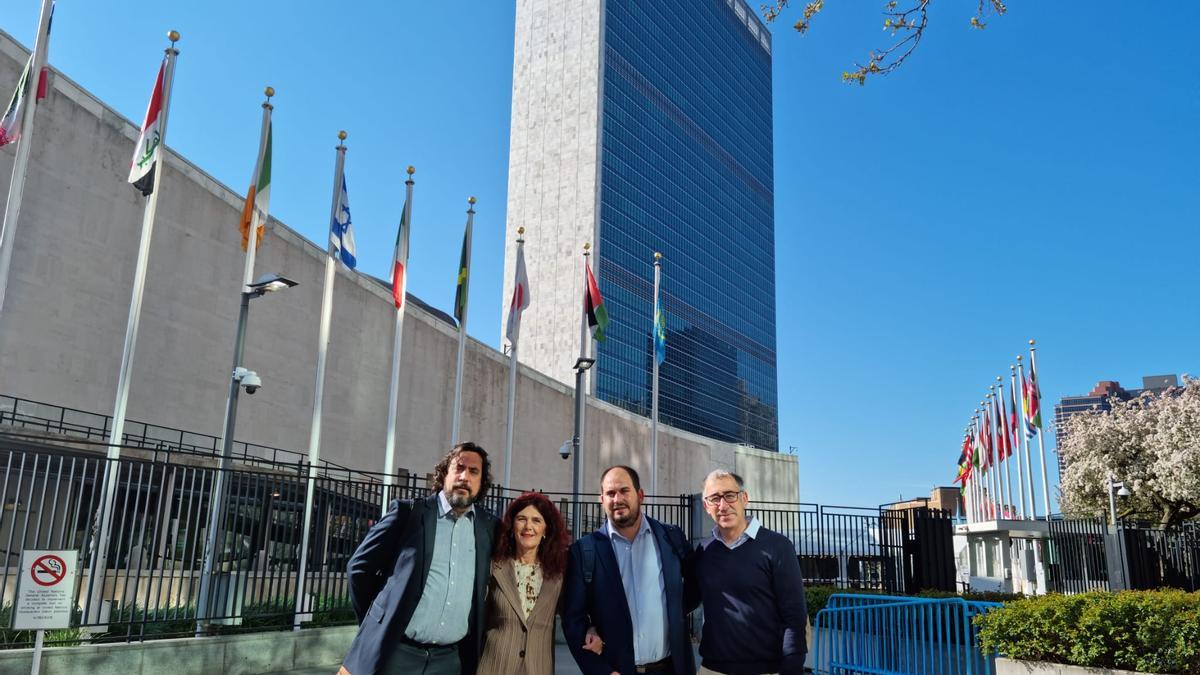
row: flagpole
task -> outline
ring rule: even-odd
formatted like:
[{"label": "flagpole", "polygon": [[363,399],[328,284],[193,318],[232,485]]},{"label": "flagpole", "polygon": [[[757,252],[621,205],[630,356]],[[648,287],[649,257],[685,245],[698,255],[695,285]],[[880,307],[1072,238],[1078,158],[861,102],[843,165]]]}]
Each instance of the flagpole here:
[{"label": "flagpole", "polygon": [[[1010,442],[1013,443],[1012,452],[1017,458],[1018,485],[1020,498],[1018,507],[1019,517],[1025,519],[1026,513],[1025,466],[1022,457],[1019,439],[1024,436],[1019,425],[1012,425]],[[1010,364],[1010,396],[1009,401],[1012,407],[1009,420],[1017,417],[1018,413],[1016,406],[1016,366]]]},{"label": "flagpole", "polygon": [[[469,294],[470,265],[473,230],[474,205],[477,200],[473,196],[468,198],[467,222],[464,235],[464,250],[465,258],[463,262],[464,268],[459,270],[460,276],[465,274],[465,278],[460,278],[459,282],[463,296],[461,307],[456,307],[456,312],[460,313],[458,336],[454,398],[451,439],[451,447],[456,446],[459,441],[461,430],[461,414],[467,315]],[[508,487],[507,476],[505,486]]]},{"label": "flagpole", "polygon": [[[89,592],[87,607],[87,623],[100,623],[102,592],[106,575],[108,548],[112,525],[112,512],[115,504],[128,396],[146,278],[148,269],[148,258],[162,178],[165,173],[167,125],[175,61],[179,53],[175,46],[181,35],[173,30],[167,33],[171,44],[165,51],[166,63],[163,74],[163,98],[159,115],[159,138],[160,150],[154,171],[153,190],[145,204],[121,363],[106,456],[106,470],[103,482],[103,501],[90,573]],[[27,138],[23,136],[20,140],[23,146]]]},{"label": "flagpole", "polygon": [[[1049,487],[1047,469],[1047,463],[1042,426],[1038,423],[1037,430],[1040,466],[1043,483],[1043,504],[1048,522],[1050,519],[1051,511],[1049,495]],[[1030,347],[1030,361],[1031,381],[1036,390],[1029,392],[1038,397],[1038,409],[1040,416],[1041,402],[1040,386],[1036,382],[1036,351],[1035,340],[1030,339],[1029,343]]]},{"label": "flagpole", "polygon": [[[511,488],[511,473],[514,431],[515,404],[518,364],[518,349],[520,340],[518,327],[516,335],[510,336],[509,355],[509,367],[507,389],[505,440],[504,459],[504,488]],[[523,237],[525,227],[519,227],[518,231],[516,261],[523,257],[523,248],[525,241]],[[518,307],[512,307],[509,312],[519,311]]]},{"label": "flagpole", "polygon": [[[586,304],[583,305],[580,317],[581,333],[580,357],[576,364],[575,427],[573,441],[573,457],[572,490],[573,499],[572,534],[576,538],[582,535],[580,501],[580,494],[582,482],[582,455],[585,447],[586,405],[587,390],[586,381],[587,370],[590,366],[584,367],[584,362],[589,356],[590,340]],[[588,277],[588,262],[591,244],[586,242],[583,246],[583,258],[584,264],[582,272],[583,288],[583,298],[588,297],[589,290]]]},{"label": "flagpole", "polygon": [[[321,309],[319,324],[317,361],[314,390],[314,401],[310,432],[308,456],[308,472],[297,582],[293,629],[300,630],[302,617],[310,611],[304,593],[306,577],[309,540],[308,534],[311,525],[320,450],[320,441],[324,384],[331,319],[334,282],[336,277],[335,247],[331,236],[328,241]],[[342,187],[346,149],[344,143],[347,133],[343,130],[338,133],[339,142],[335,149],[335,167],[330,218],[330,228],[337,217]]]},{"label": "flagpole", "polygon": [[983,459],[980,455],[983,451],[979,429],[981,422],[977,408],[971,424],[975,487],[976,491],[976,500],[977,522],[986,521],[985,500],[985,481]]},{"label": "flagpole", "polygon": [[[404,316],[407,303],[402,295],[400,305],[395,312],[393,354],[389,393],[387,430],[386,435],[381,513],[386,514],[390,498],[390,489],[394,482],[394,471],[398,399]],[[406,195],[402,219],[405,225],[405,231],[400,234],[405,238],[404,252],[406,257],[404,279],[407,280],[408,271],[407,256],[407,241],[412,228],[411,217],[412,201],[415,167],[407,166]]]},{"label": "flagpole", "polygon": [[651,460],[651,494],[658,495],[658,433],[659,411],[659,361],[657,352],[658,334],[658,316],[661,300],[661,252],[654,252],[654,300],[652,310],[652,349],[654,353],[652,359],[652,391]]},{"label": "flagpole", "polygon": [[1007,517],[1012,517],[1012,504],[1014,500],[1011,477],[1011,465],[1010,458],[1012,454],[1011,441],[1011,436],[1008,432],[1008,421],[1007,404],[1004,399],[1004,390],[1002,376],[997,376],[997,403],[995,407],[998,416],[997,423],[997,434],[1002,437],[1001,446],[1004,451],[1002,476],[1007,497],[1004,507]]},{"label": "flagpole", "polygon": [[26,92],[21,104],[24,108],[3,220],[0,226],[0,317],[3,313],[3,308],[9,276],[28,165],[31,149],[41,72],[47,61],[50,22],[52,14],[53,0],[42,0],[39,22],[30,62],[29,79],[25,84]]}]

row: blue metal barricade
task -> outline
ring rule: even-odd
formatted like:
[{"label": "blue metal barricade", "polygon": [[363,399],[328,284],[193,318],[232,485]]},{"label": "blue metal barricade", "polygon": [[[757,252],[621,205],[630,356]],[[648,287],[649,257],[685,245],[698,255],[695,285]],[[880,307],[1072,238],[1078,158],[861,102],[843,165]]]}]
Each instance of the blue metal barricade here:
[{"label": "blue metal barricade", "polygon": [[829,675],[857,674],[888,675],[992,675],[994,655],[984,655],[979,651],[977,630],[973,622],[974,617],[999,607],[1000,603],[968,601],[958,598],[937,599],[857,594],[835,594],[817,615],[814,627],[814,671]]}]

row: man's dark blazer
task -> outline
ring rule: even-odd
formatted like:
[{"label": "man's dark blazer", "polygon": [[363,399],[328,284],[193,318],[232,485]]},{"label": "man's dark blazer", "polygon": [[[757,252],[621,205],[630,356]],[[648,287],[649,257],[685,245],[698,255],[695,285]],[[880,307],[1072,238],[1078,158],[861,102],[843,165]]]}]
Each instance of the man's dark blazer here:
[{"label": "man's dark blazer", "polygon": [[[584,583],[582,543],[577,541],[570,548],[569,561],[564,583],[562,624],[565,640],[584,675],[610,675],[614,670],[623,674],[635,672],[632,620],[612,543],[603,528],[588,535],[595,550],[592,584]],[[660,556],[667,601],[668,643],[676,675],[692,675],[696,672],[692,646],[685,621],[686,615],[698,604],[690,591],[685,602],[684,577],[691,563],[691,551],[681,530],[675,526],[661,523],[643,514],[648,519]],[[582,648],[588,627],[594,627],[604,644],[601,656]],[[681,549],[688,558],[680,559]]]},{"label": "man's dark blazer", "polygon": [[[374,675],[380,672],[391,651],[402,638],[422,594],[433,554],[438,512],[438,497],[437,493],[424,499],[393,501],[386,515],[372,527],[351,558],[348,567],[350,595],[360,628],[342,665],[352,675]],[[463,673],[475,673],[481,652],[485,626],[484,619],[485,599],[497,519],[477,503],[474,510],[475,545],[476,557],[474,588],[467,635],[458,645]]]}]

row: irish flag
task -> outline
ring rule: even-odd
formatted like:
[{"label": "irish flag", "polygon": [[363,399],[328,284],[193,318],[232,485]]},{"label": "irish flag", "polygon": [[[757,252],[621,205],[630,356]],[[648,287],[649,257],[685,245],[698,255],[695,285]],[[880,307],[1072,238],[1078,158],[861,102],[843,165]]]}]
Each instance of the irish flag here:
[{"label": "irish flag", "polygon": [[605,331],[609,323],[609,318],[601,296],[599,288],[589,263],[585,262],[586,276],[586,285],[584,297],[584,309],[592,338],[597,341],[603,341],[605,337]]},{"label": "irish flag", "polygon": [[258,218],[258,226],[256,230],[256,249],[261,246],[269,210],[272,144],[272,123],[268,117],[265,140],[261,143],[254,174],[247,194],[240,225],[242,237],[242,250],[248,250],[250,231],[255,214]]},{"label": "irish flag", "polygon": [[128,181],[145,196],[149,196],[153,191],[154,175],[162,139],[160,121],[162,111],[164,78],[166,59],[164,58],[158,73],[138,140],[135,146]]},{"label": "irish flag", "polygon": [[392,264],[392,294],[396,309],[402,308],[405,300],[406,286],[406,270],[409,252],[409,232],[410,226],[407,221],[409,212],[409,204],[407,198],[402,211],[401,218],[397,233]]}]

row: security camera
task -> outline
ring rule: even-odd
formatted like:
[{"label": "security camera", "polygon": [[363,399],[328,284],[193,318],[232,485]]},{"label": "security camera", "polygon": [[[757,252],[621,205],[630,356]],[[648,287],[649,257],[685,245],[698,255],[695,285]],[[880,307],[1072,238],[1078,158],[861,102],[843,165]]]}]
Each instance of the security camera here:
[{"label": "security camera", "polygon": [[247,395],[254,395],[262,385],[262,380],[256,372],[243,367],[239,367],[235,369],[233,377],[237,381],[245,388]]},{"label": "security camera", "polygon": [[562,446],[559,449],[559,453],[561,457],[565,460],[570,458],[572,449],[572,442],[569,440],[564,442]]}]

